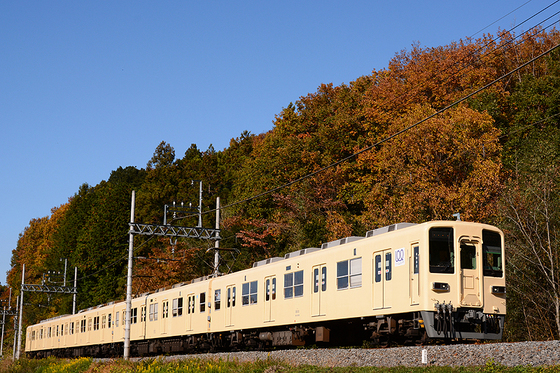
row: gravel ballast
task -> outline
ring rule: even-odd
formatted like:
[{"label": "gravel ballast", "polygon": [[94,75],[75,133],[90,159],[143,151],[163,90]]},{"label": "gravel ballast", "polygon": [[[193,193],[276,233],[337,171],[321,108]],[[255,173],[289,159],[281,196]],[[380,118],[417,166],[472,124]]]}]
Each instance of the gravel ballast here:
[{"label": "gravel ballast", "polygon": [[[373,349],[306,349],[263,351],[239,352],[170,356],[163,358],[163,360],[183,359],[188,358],[217,359],[244,362],[272,359],[278,361],[284,361],[294,365],[309,365],[327,367],[368,366],[386,367],[405,366],[409,367],[430,366],[482,366],[491,361],[504,366],[547,366],[560,364],[560,341],[499,343],[412,347],[379,348]],[[424,362],[422,358],[423,350],[426,358]]]}]

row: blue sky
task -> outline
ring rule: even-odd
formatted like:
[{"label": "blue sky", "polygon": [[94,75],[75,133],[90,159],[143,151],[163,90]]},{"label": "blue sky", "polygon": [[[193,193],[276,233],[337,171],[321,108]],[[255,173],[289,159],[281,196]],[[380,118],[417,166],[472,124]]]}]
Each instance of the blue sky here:
[{"label": "blue sky", "polygon": [[[222,150],[245,130],[255,134],[270,130],[275,115],[298,98],[316,90],[321,83],[346,84],[359,77],[384,68],[395,54],[416,42],[427,47],[445,45],[469,36],[479,37],[484,32],[495,34],[498,29],[509,29],[551,4],[553,0],[429,1],[305,1],[24,1],[0,0],[0,157],[1,165],[0,204],[0,284],[6,284],[5,276],[19,236],[32,219],[49,215],[52,208],[67,202],[83,182],[94,186],[120,166],[145,167],[161,140],[171,144],[180,158],[193,142],[203,151],[212,144],[216,150]],[[560,9],[560,5],[555,5],[522,28],[526,29]]]}]

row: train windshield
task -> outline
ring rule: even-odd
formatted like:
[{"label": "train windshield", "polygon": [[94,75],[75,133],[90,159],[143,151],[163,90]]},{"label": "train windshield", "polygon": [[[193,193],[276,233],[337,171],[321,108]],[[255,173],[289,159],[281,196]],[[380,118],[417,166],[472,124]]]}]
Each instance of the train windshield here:
[{"label": "train windshield", "polygon": [[484,264],[483,274],[486,276],[499,277],[503,277],[503,265],[501,243],[501,237],[499,233],[492,231],[487,230],[483,230],[483,266]]},{"label": "train windshield", "polygon": [[429,232],[429,257],[430,273],[454,273],[454,249],[453,228],[431,228]]}]

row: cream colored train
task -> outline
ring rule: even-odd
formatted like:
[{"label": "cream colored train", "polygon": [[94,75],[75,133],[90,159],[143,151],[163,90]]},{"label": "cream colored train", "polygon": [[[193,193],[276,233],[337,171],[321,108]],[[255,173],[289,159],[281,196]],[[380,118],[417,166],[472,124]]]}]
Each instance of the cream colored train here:
[{"label": "cream colored train", "polygon": [[[350,237],[323,244],[321,248],[309,248],[257,262],[249,269],[213,278],[203,278],[137,297],[132,300],[131,325],[131,354],[136,355],[229,349],[264,348],[274,346],[362,344],[363,340],[381,343],[395,340],[401,343],[421,343],[431,339],[501,339],[506,310],[503,233],[494,226],[460,221],[434,221],[421,224],[400,223],[371,231],[364,237]],[[27,328],[26,352],[30,357],[59,356],[118,356],[123,352],[125,302],[115,302],[43,321]]]}]

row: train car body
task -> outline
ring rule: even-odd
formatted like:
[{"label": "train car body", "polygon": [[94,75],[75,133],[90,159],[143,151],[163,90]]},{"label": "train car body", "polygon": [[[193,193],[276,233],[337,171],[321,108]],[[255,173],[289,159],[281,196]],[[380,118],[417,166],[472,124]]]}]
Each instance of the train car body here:
[{"label": "train car body", "polygon": [[[137,297],[132,300],[131,323],[131,353],[138,355],[186,351],[255,348],[312,344],[354,344],[366,340],[379,343],[395,340],[404,343],[421,343],[430,339],[501,339],[506,311],[503,234],[498,228],[489,225],[457,221],[435,221],[421,224],[402,223],[369,231],[365,237],[350,237],[323,244],[321,248],[309,248],[255,263],[252,268],[222,276],[198,279]],[[104,356],[121,354],[123,349],[125,302],[118,302],[47,320],[27,328],[26,351],[30,356]]]}]

